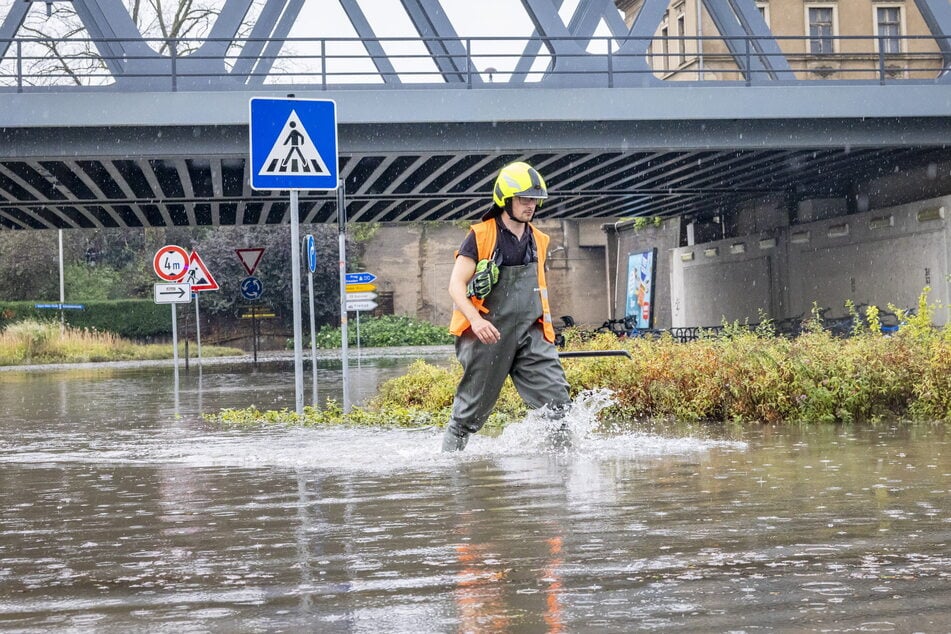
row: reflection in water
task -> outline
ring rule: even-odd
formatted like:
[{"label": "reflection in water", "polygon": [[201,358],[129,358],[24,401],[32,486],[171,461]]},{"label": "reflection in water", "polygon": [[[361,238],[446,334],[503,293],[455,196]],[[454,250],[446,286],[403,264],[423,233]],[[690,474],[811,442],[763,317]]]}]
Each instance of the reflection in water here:
[{"label": "reflection in water", "polygon": [[[569,451],[548,448],[544,421],[528,418],[496,437],[476,436],[464,454],[442,455],[438,431],[279,428],[221,429],[200,419],[198,412],[226,407],[293,407],[293,369],[207,367],[182,379],[180,415],[176,417],[168,370],[102,370],[40,374],[0,372],[0,615],[0,629],[22,632],[361,631],[861,631],[951,631],[950,443],[944,426],[810,427],[753,428],[731,437],[721,430],[603,435],[594,430],[595,413],[608,401],[598,392],[580,399],[570,415],[574,435]],[[406,366],[383,368],[363,360],[360,381],[370,394],[377,380]],[[325,368],[321,392],[333,394],[334,368]]]}]

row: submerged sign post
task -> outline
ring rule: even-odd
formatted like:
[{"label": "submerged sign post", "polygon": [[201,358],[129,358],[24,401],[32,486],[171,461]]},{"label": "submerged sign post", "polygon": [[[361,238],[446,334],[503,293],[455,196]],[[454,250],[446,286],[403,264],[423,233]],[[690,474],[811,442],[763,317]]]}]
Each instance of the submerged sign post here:
[{"label": "submerged sign post", "polygon": [[177,312],[175,303],[188,303],[191,299],[191,288],[189,284],[180,282],[188,274],[189,254],[185,249],[177,245],[165,245],[157,250],[153,258],[153,269],[157,276],[171,284],[159,283],[154,286],[154,299],[157,304],[164,303],[171,304],[173,356],[173,368],[176,397],[176,405],[179,379],[178,337],[177,330]]},{"label": "submerged sign post", "polygon": [[346,311],[356,311],[358,355],[360,348],[360,311],[373,311],[378,305],[373,301],[377,296],[373,291],[377,288],[373,282],[377,279],[374,274],[367,272],[357,272],[345,274],[346,288]]},{"label": "submerged sign post", "polygon": [[[291,257],[295,353],[295,402],[298,415],[303,414],[302,321],[300,283],[301,248],[299,230],[298,190],[337,190],[339,179],[336,122],[336,104],[331,100],[298,99],[290,97],[285,99],[265,98],[251,98],[250,103],[249,131],[250,145],[250,186],[256,190],[290,190],[291,242]],[[344,408],[349,410],[346,355],[345,320],[342,324],[344,347]],[[341,262],[345,262],[345,254],[341,254]]]}]

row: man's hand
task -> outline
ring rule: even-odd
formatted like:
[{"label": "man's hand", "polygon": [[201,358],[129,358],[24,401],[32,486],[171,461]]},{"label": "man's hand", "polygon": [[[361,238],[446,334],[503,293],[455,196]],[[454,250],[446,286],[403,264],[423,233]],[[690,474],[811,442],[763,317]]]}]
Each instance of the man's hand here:
[{"label": "man's hand", "polygon": [[501,334],[493,324],[480,316],[470,321],[470,326],[473,333],[483,344],[493,344],[498,342],[501,338]]}]

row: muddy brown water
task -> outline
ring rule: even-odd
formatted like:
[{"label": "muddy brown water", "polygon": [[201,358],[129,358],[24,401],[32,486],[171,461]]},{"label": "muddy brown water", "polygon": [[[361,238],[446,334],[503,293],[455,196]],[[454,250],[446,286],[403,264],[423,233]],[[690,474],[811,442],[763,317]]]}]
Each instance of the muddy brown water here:
[{"label": "muddy brown water", "polygon": [[[568,450],[549,449],[544,421],[528,418],[498,437],[476,436],[464,454],[441,455],[439,430],[220,428],[199,415],[226,407],[293,408],[293,369],[285,359],[252,371],[247,364],[213,365],[181,375],[177,393],[168,367],[114,367],[0,372],[0,630],[15,632],[500,632],[660,631],[683,632],[950,632],[951,621],[951,439],[943,425],[786,426],[740,430],[712,427],[597,433],[593,415],[609,398],[595,392],[578,401],[572,410],[573,442]],[[357,403],[381,381],[404,371],[411,358],[366,361],[353,371]],[[339,368],[328,362],[319,371],[321,389],[339,394]]]}]

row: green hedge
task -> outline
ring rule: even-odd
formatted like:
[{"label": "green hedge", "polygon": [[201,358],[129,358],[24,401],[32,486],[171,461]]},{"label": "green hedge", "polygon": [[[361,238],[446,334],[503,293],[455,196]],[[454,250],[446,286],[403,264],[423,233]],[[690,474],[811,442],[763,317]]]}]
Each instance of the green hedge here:
[{"label": "green hedge", "polygon": [[[361,346],[368,347],[446,345],[453,343],[454,337],[449,333],[446,325],[436,325],[407,316],[384,315],[377,317],[365,317],[361,320],[359,329]],[[323,349],[336,348],[341,347],[341,331],[339,327],[328,326],[320,329],[315,336],[316,347]],[[357,345],[357,321],[351,318],[348,322],[348,345]],[[288,341],[288,348],[293,347],[293,341]]]},{"label": "green hedge", "polygon": [[[84,306],[83,310],[64,310],[66,322],[72,327],[111,332],[123,337],[132,338],[144,338],[154,336],[166,336],[171,334],[171,312],[169,306],[155,304],[152,300],[136,299],[124,300],[94,300],[75,302]],[[56,302],[16,301],[18,302],[0,302],[0,330],[9,324],[27,319],[46,320],[50,321],[59,319],[60,311],[56,309],[36,309],[36,305]]]}]

